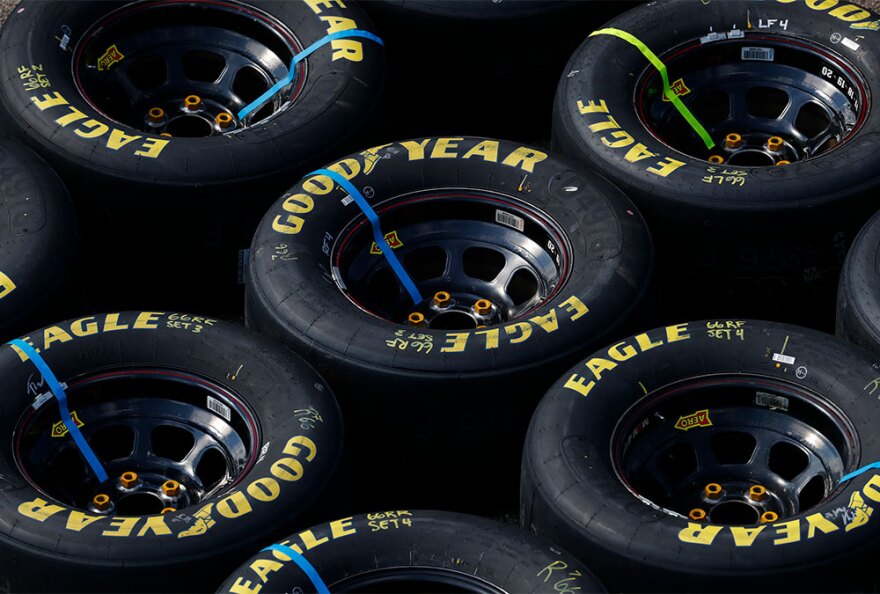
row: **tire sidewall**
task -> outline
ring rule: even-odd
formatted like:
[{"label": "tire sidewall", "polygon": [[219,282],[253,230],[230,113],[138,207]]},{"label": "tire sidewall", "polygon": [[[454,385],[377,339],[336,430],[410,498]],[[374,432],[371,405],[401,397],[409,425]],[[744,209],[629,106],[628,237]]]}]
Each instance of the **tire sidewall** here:
[{"label": "tire sidewall", "polygon": [[[523,522],[583,558],[603,558],[615,572],[647,567],[669,588],[706,586],[719,578],[731,580],[729,588],[744,587],[748,579],[776,579],[799,572],[819,576],[833,565],[835,576],[876,542],[877,524],[872,521],[849,532],[835,510],[848,507],[854,492],[858,492],[872,509],[880,500],[880,474],[870,471],[832,489],[832,496],[813,508],[794,517],[761,526],[758,533],[740,533],[738,546],[731,527],[707,525],[665,512],[633,495],[615,475],[610,446],[617,423],[631,406],[648,400],[661,388],[688,378],[727,374],[757,376],[807,389],[837,406],[855,427],[860,452],[859,460],[843,460],[847,472],[880,458],[880,445],[873,437],[875,403],[869,392],[880,368],[866,353],[818,332],[778,324],[740,320],[714,320],[677,325],[646,332],[649,341],[662,343],[604,372],[586,397],[564,386],[573,376],[592,376],[582,364],[575,366],[552,387],[535,412],[526,441],[522,490]],[[783,347],[797,362],[777,367],[771,356]],[[744,339],[718,337],[717,328],[744,328]],[[620,581],[647,579],[632,574]],[[594,356],[609,359],[608,350]]]}]

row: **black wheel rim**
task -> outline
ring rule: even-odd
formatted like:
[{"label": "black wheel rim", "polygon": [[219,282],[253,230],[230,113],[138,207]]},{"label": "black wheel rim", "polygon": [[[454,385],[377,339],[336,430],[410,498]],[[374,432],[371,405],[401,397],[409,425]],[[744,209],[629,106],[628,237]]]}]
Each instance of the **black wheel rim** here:
[{"label": "black wheel rim", "polygon": [[237,113],[276,83],[287,78],[292,57],[303,48],[291,31],[273,17],[255,8],[232,1],[192,0],[187,2],[171,1],[135,3],[112,12],[95,24],[84,36],[74,51],[73,72],[77,89],[91,106],[111,120],[149,133],[179,137],[203,137],[234,132],[263,121],[289,108],[296,101],[306,78],[306,61],[296,65],[293,80],[262,107],[240,119]]},{"label": "black wheel rim", "polygon": [[557,223],[538,209],[509,197],[473,191],[450,190],[398,197],[377,205],[375,209],[381,218],[386,239],[421,293],[423,300],[415,305],[374,243],[370,225],[363,216],[358,216],[346,225],[329,251],[337,284],[350,300],[363,310],[389,321],[435,329],[470,329],[502,323],[522,317],[550,299],[565,283],[570,268],[571,251],[566,237]]},{"label": "black wheel rim", "polygon": [[801,387],[759,377],[718,377],[694,378],[656,392],[628,410],[616,427],[612,440],[613,462],[616,474],[636,496],[671,513],[711,523],[746,525],[777,521],[803,513],[833,496],[845,471],[852,469],[860,454],[854,426],[836,406]]},{"label": "black wheel rim", "polygon": [[806,41],[783,36],[762,35],[731,31],[713,41],[705,38],[684,44],[660,57],[668,65],[672,88],[706,129],[717,145],[710,151],[668,100],[664,100],[661,79],[654,68],[646,70],[636,84],[634,98],[641,121],[657,139],[686,154],[720,165],[743,166],[777,166],[818,156],[839,147],[855,134],[867,118],[870,100],[863,78],[851,63],[828,49]]},{"label": "black wheel rim", "polygon": [[71,411],[81,431],[108,473],[108,480],[101,484],[87,466],[75,444],[59,420],[59,414],[52,398],[26,411],[19,421],[14,434],[14,449],[17,465],[28,482],[49,497],[77,508],[96,513],[124,515],[147,515],[184,508],[231,488],[254,462],[259,436],[253,414],[235,394],[213,382],[180,371],[151,369],[131,369],[85,376],[70,382],[68,392]]}]

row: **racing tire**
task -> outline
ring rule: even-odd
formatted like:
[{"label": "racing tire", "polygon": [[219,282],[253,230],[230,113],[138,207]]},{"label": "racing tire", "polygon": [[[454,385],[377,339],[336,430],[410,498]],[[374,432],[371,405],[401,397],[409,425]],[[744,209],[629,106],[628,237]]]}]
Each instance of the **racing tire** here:
[{"label": "racing tire", "polygon": [[868,221],[851,246],[842,270],[838,295],[836,334],[841,338],[862,346],[876,353],[880,353],[880,301],[876,298],[880,291],[880,276],[876,265],[878,248],[880,250],[880,215],[876,215]]},{"label": "racing tire", "polygon": [[[391,143],[351,155],[329,166],[352,182],[377,212],[386,237],[423,296],[417,306],[392,273],[358,207],[324,175],[310,175],[287,191],[265,216],[253,240],[246,276],[246,324],[289,345],[330,379],[345,412],[363,472],[370,472],[366,485],[384,485],[376,506],[389,491],[422,507],[441,506],[455,493],[467,507],[490,500],[489,492],[515,493],[518,465],[506,465],[510,451],[519,451],[532,408],[555,374],[596,341],[616,331],[634,314],[651,276],[652,254],[649,233],[631,202],[605,180],[580,173],[574,165],[542,151],[511,142],[469,137],[438,137]],[[393,446],[397,463],[374,468],[373,457]],[[485,298],[491,303],[485,315],[476,313],[477,300]],[[409,326],[409,315],[425,316],[424,327]],[[449,473],[476,481],[448,481]],[[448,292],[445,305],[433,298]]]},{"label": "racing tire", "polygon": [[95,315],[46,327],[25,338],[40,354],[59,381],[66,384],[70,413],[110,478],[101,484],[77,449],[48,390],[47,381],[16,345],[0,348],[0,373],[7,388],[0,406],[0,435],[5,435],[0,456],[0,574],[12,591],[213,591],[229,571],[258,546],[291,530],[293,522],[303,521],[333,475],[341,449],[342,434],[338,408],[328,387],[312,369],[280,345],[230,324],[204,317],[147,311]]},{"label": "racing tire", "polygon": [[[290,536],[280,544],[304,555],[331,592],[354,591],[364,587],[374,591],[486,591],[509,593],[564,592],[605,592],[604,588],[583,564],[548,542],[513,526],[479,517],[447,512],[400,510],[360,515],[341,519]],[[283,551],[265,550],[253,557],[234,572],[217,592],[254,592],[259,585],[261,592],[316,592],[314,584]]]},{"label": "racing tire", "polygon": [[[89,1],[60,4],[25,0],[12,12],[0,32],[0,78],[6,82],[0,89],[0,123],[54,166],[92,223],[87,250],[98,268],[111,269],[149,303],[166,298],[161,287],[177,286],[177,308],[185,296],[197,308],[209,294],[213,302],[235,290],[237,252],[248,243],[262,214],[286,186],[342,142],[364,122],[382,90],[384,47],[363,38],[338,39],[314,52],[296,66],[296,77],[284,92],[241,120],[237,114],[275,82],[286,79],[292,56],[329,33],[349,29],[374,30],[367,17],[355,3],[262,2],[258,5],[212,1],[174,2]],[[115,296],[119,282],[104,282],[100,294]]]},{"label": "racing tire", "polygon": [[[531,424],[524,451],[521,490],[521,519],[524,525],[588,562],[611,591],[843,591],[873,587],[877,580],[864,566],[877,555],[879,525],[872,516],[880,500],[880,474],[869,465],[880,458],[876,401],[880,373],[865,352],[828,335],[788,325],[740,320],[714,320],[674,325],[640,334],[601,350],[564,374],[540,403]],[[867,471],[850,478],[847,474],[866,467]]]},{"label": "racing tire", "polygon": [[833,294],[847,247],[873,209],[880,140],[880,120],[870,116],[870,98],[880,92],[878,15],[851,3],[796,0],[780,2],[662,0],[632,9],[605,25],[636,37],[666,64],[673,90],[707,130],[716,146],[711,151],[663,94],[659,74],[637,48],[612,34],[591,35],[572,56],[559,82],[554,110],[552,147],[620,185],[642,210],[655,236],[666,307],[671,318],[726,315],[771,317],[816,325],[816,302],[826,306],[819,325],[832,329]]},{"label": "racing tire", "polygon": [[53,298],[66,279],[74,256],[77,236],[77,225],[72,202],[63,184],[46,162],[32,153],[28,148],[9,138],[0,137],[0,338],[23,328],[37,310]]}]

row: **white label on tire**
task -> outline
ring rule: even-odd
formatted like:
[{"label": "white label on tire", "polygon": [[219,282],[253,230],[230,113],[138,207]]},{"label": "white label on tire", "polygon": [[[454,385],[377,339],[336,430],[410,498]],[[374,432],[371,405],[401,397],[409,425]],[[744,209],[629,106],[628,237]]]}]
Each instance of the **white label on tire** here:
[{"label": "white label on tire", "polygon": [[751,61],[763,61],[770,62],[774,61],[774,48],[750,47],[743,47],[741,53],[742,60]]},{"label": "white label on tire", "polygon": [[231,412],[230,408],[218,400],[209,395],[207,397],[207,405],[208,409],[222,417],[228,422],[231,420]]},{"label": "white label on tire", "polygon": [[510,213],[500,210],[496,210],[495,217],[495,222],[513,228],[522,233],[524,229],[524,219]]},{"label": "white label on tire", "polygon": [[785,364],[790,365],[794,364],[796,360],[795,357],[785,355],[778,353],[773,353],[772,360],[776,362]]}]

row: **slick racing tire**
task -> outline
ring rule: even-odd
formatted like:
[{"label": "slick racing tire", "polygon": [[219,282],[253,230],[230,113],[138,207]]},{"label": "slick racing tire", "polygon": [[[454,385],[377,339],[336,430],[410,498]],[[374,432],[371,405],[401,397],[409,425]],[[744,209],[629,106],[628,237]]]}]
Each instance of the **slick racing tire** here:
[{"label": "slick racing tire", "polygon": [[880,252],[880,213],[867,223],[856,238],[848,254],[841,274],[838,295],[836,334],[840,337],[869,349],[875,353],[880,354],[880,302],[877,297],[880,293],[880,272],[877,267],[878,252]]},{"label": "slick racing tire", "polygon": [[[509,142],[481,138],[443,137],[394,142],[349,156],[328,167],[350,180],[376,212],[386,240],[422,297],[418,303],[405,291],[374,241],[367,218],[326,175],[310,175],[287,191],[264,218],[253,240],[246,277],[246,320],[249,327],[288,343],[328,377],[352,421],[348,428],[368,441],[391,439],[403,460],[412,455],[411,476],[429,478],[437,490],[419,489],[423,497],[452,488],[463,495],[463,483],[449,482],[431,461],[440,458],[451,472],[486,472],[475,480],[488,486],[498,467],[489,452],[518,450],[533,407],[556,371],[621,325],[634,312],[648,284],[653,260],[649,234],[633,205],[606,180],[580,173],[575,165],[536,149]],[[393,481],[403,481],[395,467],[377,468]],[[449,451],[481,451],[479,457],[448,455]],[[359,453],[374,456],[376,451],[364,446]]]},{"label": "slick racing tire", "polygon": [[95,315],[50,326],[26,336],[60,382],[65,383],[71,416],[110,478],[102,484],[82,457],[62,420],[45,378],[16,345],[0,348],[0,371],[6,391],[0,405],[0,435],[4,435],[0,457],[0,572],[11,591],[213,591],[228,571],[262,543],[281,536],[305,515],[333,474],[341,448],[341,427],[338,410],[329,388],[313,370],[281,346],[229,324],[205,317],[148,311]]},{"label": "slick racing tire", "polygon": [[[604,588],[583,564],[543,539],[537,538],[518,528],[482,518],[449,512],[396,510],[344,518],[292,535],[278,544],[304,556],[331,592],[371,591],[388,592],[440,591],[517,593],[560,592],[605,592]],[[238,568],[217,592],[316,592],[315,584],[283,550],[273,549],[262,551]]]},{"label": "slick racing tire", "polygon": [[[679,324],[642,333],[601,350],[565,373],[542,400],[533,418],[525,445],[521,489],[521,519],[524,525],[587,561],[611,591],[861,591],[874,588],[877,580],[865,566],[877,554],[880,525],[873,516],[880,502],[880,474],[870,465],[880,459],[877,400],[880,373],[864,351],[823,333],[775,323],[725,319]],[[847,474],[868,469],[850,479]]]},{"label": "slick racing tire", "polygon": [[0,35],[0,77],[7,82],[0,91],[0,106],[10,129],[68,175],[103,191],[95,180],[152,185],[157,193],[163,188],[212,186],[216,188],[231,182],[256,182],[269,176],[289,177],[306,163],[325,153],[362,122],[378,96],[382,75],[383,47],[364,38],[338,39],[299,62],[292,83],[261,108],[239,119],[240,111],[275,83],[287,78],[292,56],[328,34],[348,29],[372,29],[367,17],[357,6],[338,3],[263,2],[256,6],[241,2],[148,2],[96,1],[53,3],[25,0],[11,14]]},{"label": "slick racing tire", "polygon": [[46,2],[25,0],[11,13],[0,34],[0,123],[56,168],[85,214],[88,259],[99,268],[116,270],[112,283],[96,276],[98,302],[118,303],[120,283],[152,303],[164,300],[163,287],[176,286],[176,305],[200,306],[207,298],[216,303],[235,293],[237,252],[248,243],[260,218],[281,191],[362,124],[378,98],[383,76],[384,47],[365,38],[337,39],[319,48],[295,66],[294,80],[262,107],[240,119],[241,110],[273,85],[286,79],[293,55],[331,33],[352,29],[374,31],[367,17],[355,3],[280,1],[251,3],[215,0],[127,2],[116,1]]},{"label": "slick racing tire", "polygon": [[783,2],[662,0],[632,9],[603,27],[634,36],[666,64],[672,90],[708,132],[716,146],[710,150],[664,95],[660,75],[638,48],[613,33],[591,35],[572,56],[558,85],[553,118],[553,148],[595,170],[621,186],[642,210],[654,234],[661,274],[670,276],[669,287],[680,287],[672,316],[718,315],[719,309],[790,318],[817,298],[831,306],[838,273],[848,245],[873,207],[880,156],[880,119],[871,116],[872,98],[880,94],[880,16],[849,2],[797,0]]},{"label": "slick racing tire", "polygon": [[62,182],[46,163],[21,144],[8,138],[0,137],[0,339],[8,338],[10,332],[21,327],[29,316],[54,295],[65,279],[73,257],[77,233],[76,219],[70,198]]},{"label": "slick racing tire", "polygon": [[564,0],[515,0],[503,2],[492,0],[460,0],[453,2],[442,0],[382,0],[381,3],[394,10],[428,18],[435,17],[474,20],[492,20],[531,17],[559,10],[574,3]]}]

